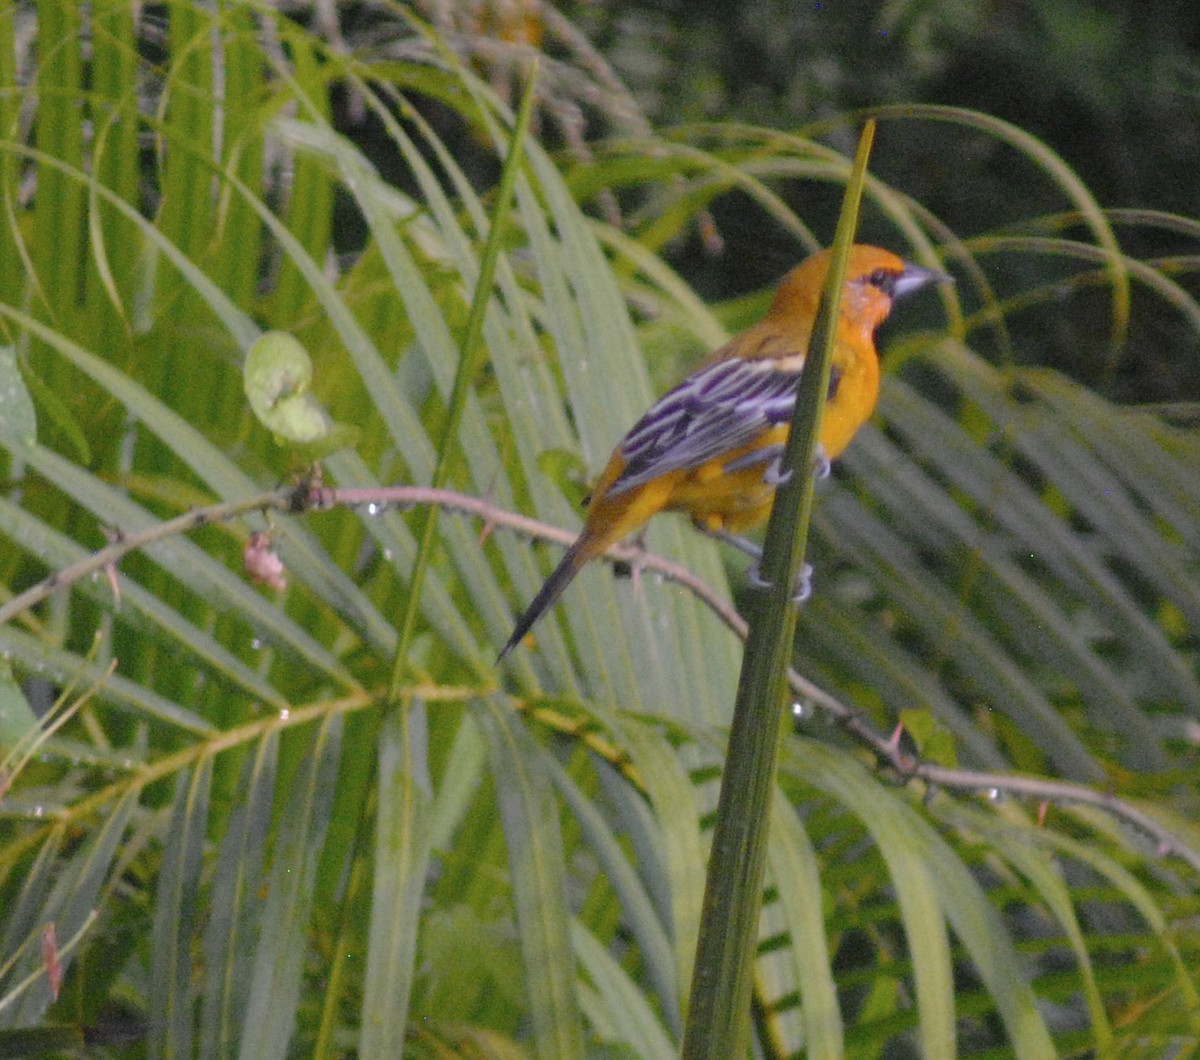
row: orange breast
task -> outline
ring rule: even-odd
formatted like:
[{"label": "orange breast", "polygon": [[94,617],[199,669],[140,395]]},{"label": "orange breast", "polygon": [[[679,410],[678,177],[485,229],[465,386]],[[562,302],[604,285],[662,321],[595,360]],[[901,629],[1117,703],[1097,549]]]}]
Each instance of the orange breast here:
[{"label": "orange breast", "polygon": [[877,402],[879,390],[879,362],[869,335],[859,344],[839,342],[835,364],[839,374],[836,388],[827,401],[822,420],[820,438],[825,454],[831,460],[843,452],[861,426],[870,418]]}]

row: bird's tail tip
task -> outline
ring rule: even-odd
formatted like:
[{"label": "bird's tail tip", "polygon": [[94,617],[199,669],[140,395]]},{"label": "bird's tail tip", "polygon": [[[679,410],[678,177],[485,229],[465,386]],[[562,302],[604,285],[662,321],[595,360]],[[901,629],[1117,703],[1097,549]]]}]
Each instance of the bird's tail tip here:
[{"label": "bird's tail tip", "polygon": [[525,611],[519,618],[511,635],[497,657],[497,664],[503,661],[522,640],[542,615],[555,603],[586,561],[603,549],[604,543],[597,545],[595,541],[582,535],[564,556]]},{"label": "bird's tail tip", "polygon": [[496,666],[502,663],[505,659],[519,643],[521,638],[514,634],[509,639],[497,655],[495,662]]}]

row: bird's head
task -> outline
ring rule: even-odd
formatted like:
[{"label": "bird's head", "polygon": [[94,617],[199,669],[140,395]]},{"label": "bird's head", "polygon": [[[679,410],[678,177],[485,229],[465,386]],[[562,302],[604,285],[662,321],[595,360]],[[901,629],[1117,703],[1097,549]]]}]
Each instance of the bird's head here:
[{"label": "bird's head", "polygon": [[[840,330],[858,333],[869,340],[874,331],[887,317],[896,301],[932,283],[953,281],[947,274],[906,262],[890,251],[870,245],[855,245],[850,249],[840,307]],[[830,265],[830,250],[822,250],[812,255],[784,277],[767,317],[813,321]]]}]

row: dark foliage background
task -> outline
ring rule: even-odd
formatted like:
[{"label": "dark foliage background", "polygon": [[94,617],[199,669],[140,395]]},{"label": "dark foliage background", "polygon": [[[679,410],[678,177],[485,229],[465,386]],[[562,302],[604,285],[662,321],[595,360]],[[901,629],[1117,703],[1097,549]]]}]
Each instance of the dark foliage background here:
[{"label": "dark foliage background", "polygon": [[[976,4],[937,0],[860,4],[834,0],[701,0],[697,2],[616,2],[560,4],[610,62],[655,128],[693,122],[744,121],[792,130],[886,104],[933,103],[981,111],[1014,124],[1046,142],[1074,169],[1102,205],[1200,216],[1200,7],[1182,0],[1152,0],[1146,3],[1000,0]],[[872,165],[879,175],[927,206],[960,235],[997,230],[1061,208],[1061,198],[1020,154],[983,135],[965,136],[960,128],[885,122]],[[1174,311],[1150,298],[1135,308],[1133,332],[1115,365],[1105,357],[1107,338],[1102,296],[1073,302],[1067,315],[1052,307],[1013,317],[1009,323],[1022,361],[1058,367],[1110,397],[1131,403],[1200,400],[1200,371],[1185,345],[1191,339]],[[725,253],[706,254],[699,236],[671,250],[672,263],[708,297],[723,297],[768,285],[793,262],[795,245],[743,197],[730,196],[713,209]],[[1179,253],[1187,242],[1169,230],[1142,227],[1120,233],[1130,254],[1149,257]],[[1022,256],[1008,264],[1013,288],[1060,275],[1058,262]],[[831,233],[837,190],[814,201],[809,188],[805,202],[790,203],[827,239]],[[844,125],[838,147],[849,151],[854,130]]]}]

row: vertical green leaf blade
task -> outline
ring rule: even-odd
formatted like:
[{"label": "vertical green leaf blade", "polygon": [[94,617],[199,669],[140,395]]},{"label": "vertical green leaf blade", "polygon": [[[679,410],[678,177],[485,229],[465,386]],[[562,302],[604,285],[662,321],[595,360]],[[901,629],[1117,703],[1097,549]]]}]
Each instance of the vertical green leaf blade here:
[{"label": "vertical green leaf blade", "polygon": [[493,779],[506,842],[520,938],[535,1054],[543,1060],[576,1060],[584,1055],[581,1018],[575,993],[575,964],[570,945],[570,924],[566,896],[566,869],[556,797],[541,758],[542,752],[502,698],[489,698],[480,716],[489,741]]},{"label": "vertical green leaf blade", "polygon": [[924,848],[914,831],[914,819],[897,800],[845,754],[804,739],[795,745],[796,758],[790,763],[796,774],[838,799],[858,815],[869,828],[886,863],[903,920],[916,988],[921,1047],[924,1057],[951,1060],[957,1055],[952,964],[945,915],[937,900],[937,889]]},{"label": "vertical green leaf blade", "polygon": [[38,721],[20,686],[14,678],[9,663],[0,660],[0,783],[6,786],[11,779],[3,767],[7,765],[6,755],[30,736],[37,725]]},{"label": "vertical green leaf blade", "polygon": [[646,1060],[673,1060],[678,1055],[676,1049],[648,1002],[646,995],[605,946],[577,920],[571,922],[571,942],[595,989],[595,997],[583,1002],[589,1010],[589,1022],[608,1040],[624,1043],[637,1056]]},{"label": "vertical green leaf blade", "polygon": [[311,747],[295,778],[282,795],[281,818],[251,980],[249,999],[240,1047],[241,1056],[268,1059],[286,1057],[294,1026],[300,997],[302,965],[307,948],[317,865],[328,824],[337,773],[341,728],[340,717],[332,715],[315,728]]},{"label": "vertical green leaf blade", "polygon": [[[78,113],[83,93],[82,68],[82,6],[54,0],[40,0],[37,6],[40,60],[36,69],[39,103],[36,114],[36,137],[40,150],[79,169],[83,169],[83,124]],[[58,168],[41,166],[38,173],[34,259],[38,282],[45,293],[48,309],[70,321],[76,308],[80,273],[84,258],[80,251],[83,236],[84,196],[81,184]]]},{"label": "vertical green leaf blade", "polygon": [[843,1026],[826,935],[819,865],[810,840],[796,812],[781,792],[777,792],[771,819],[772,842],[769,854],[770,873],[779,895],[791,936],[789,951],[796,965],[795,972],[801,995],[805,1055],[811,1060],[839,1060],[844,1055]]},{"label": "vertical green leaf blade", "polygon": [[155,915],[149,998],[150,1009],[158,1015],[152,1033],[151,1052],[160,1055],[189,1055],[192,1050],[193,1025],[191,944],[199,911],[199,892],[212,778],[212,758],[206,755],[193,771],[182,770],[176,777],[174,805],[170,812],[154,905]]},{"label": "vertical green leaf blade", "polygon": [[262,867],[269,831],[278,752],[278,734],[269,730],[247,756],[240,775],[235,803],[227,819],[211,886],[208,921],[202,942],[205,974],[201,1012],[199,1054],[202,1060],[219,1060],[233,1054],[242,1029],[253,976],[253,941],[263,904],[260,893]]},{"label": "vertical green leaf blade", "polygon": [[412,988],[416,948],[431,841],[431,790],[425,754],[428,736],[425,704],[418,701],[396,704],[384,719],[379,746],[378,797],[373,889],[361,1023],[360,1055],[365,1059],[398,1057],[403,1053],[410,993]]},{"label": "vertical green leaf blade", "polygon": [[844,273],[858,218],[875,123],[868,122],[861,136],[853,170],[847,184],[826,283],[799,387],[791,431],[781,466],[788,478],[777,492],[763,549],[762,572],[771,588],[762,595],[750,623],[722,784],[683,1049],[685,1058],[721,1060],[741,1055],[748,1046],[752,977],[766,860],[769,819],[786,691],[786,669],[791,657],[797,608],[791,596],[804,559],[813,488],[812,473],[822,410],[826,397]]}]

